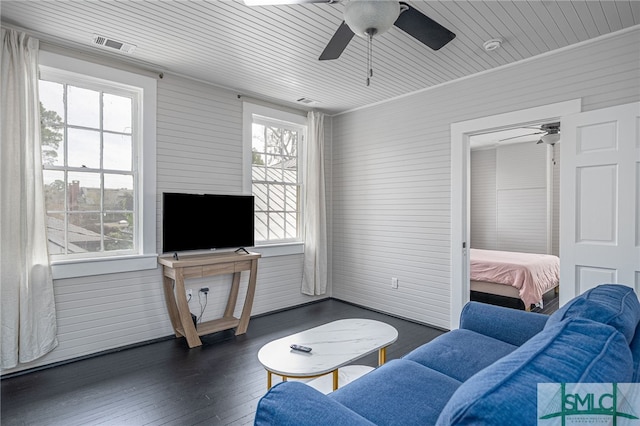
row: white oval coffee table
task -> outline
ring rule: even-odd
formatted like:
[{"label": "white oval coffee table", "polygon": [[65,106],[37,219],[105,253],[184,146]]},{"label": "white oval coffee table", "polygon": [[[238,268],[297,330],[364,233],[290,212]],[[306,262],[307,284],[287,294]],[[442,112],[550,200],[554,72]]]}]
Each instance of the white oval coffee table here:
[{"label": "white oval coffee table", "polygon": [[[267,371],[267,388],[272,387],[272,373],[281,376],[285,382],[289,378],[306,379],[319,377],[332,373],[333,377],[332,389],[337,390],[339,383],[339,369],[345,370],[352,367],[354,371],[349,374],[346,370],[341,378],[345,381],[350,381],[373,369],[373,367],[359,366],[346,366],[352,362],[378,350],[378,361],[381,366],[386,360],[386,348],[397,340],[398,334],[395,328],[383,322],[366,319],[342,319],[272,341],[264,345],[258,353],[258,359]],[[291,343],[313,348],[310,353],[301,352],[290,349]]]}]

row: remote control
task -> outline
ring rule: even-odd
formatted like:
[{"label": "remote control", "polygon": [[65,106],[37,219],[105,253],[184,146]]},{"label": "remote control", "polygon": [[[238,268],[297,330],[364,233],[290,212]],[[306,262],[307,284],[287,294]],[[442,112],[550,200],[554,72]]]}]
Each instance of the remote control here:
[{"label": "remote control", "polygon": [[293,345],[290,345],[290,348],[294,350],[308,353],[311,352],[312,348],[295,344],[291,344]]}]

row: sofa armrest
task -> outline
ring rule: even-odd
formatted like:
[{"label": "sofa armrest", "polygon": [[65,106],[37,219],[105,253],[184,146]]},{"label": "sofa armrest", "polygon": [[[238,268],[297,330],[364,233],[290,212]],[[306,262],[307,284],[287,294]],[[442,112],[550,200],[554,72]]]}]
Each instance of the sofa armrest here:
[{"label": "sofa armrest", "polygon": [[547,315],[529,312],[482,303],[476,302],[469,302],[464,307],[461,314],[460,328],[470,330],[517,346],[521,345],[543,329],[548,318]]},{"label": "sofa armrest", "polygon": [[255,426],[264,425],[287,425],[306,426],[326,424],[337,425],[361,425],[374,426],[371,422],[338,402],[313,388],[301,382],[283,382],[274,386],[259,401],[254,422]]}]

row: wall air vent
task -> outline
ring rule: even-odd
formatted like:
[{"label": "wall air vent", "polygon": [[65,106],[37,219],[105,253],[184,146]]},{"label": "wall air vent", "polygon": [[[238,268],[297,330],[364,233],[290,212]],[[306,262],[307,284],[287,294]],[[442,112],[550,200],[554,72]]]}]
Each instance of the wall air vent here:
[{"label": "wall air vent", "polygon": [[93,43],[100,46],[107,48],[114,49],[121,52],[131,54],[136,49],[136,45],[126,43],[115,40],[101,35],[93,34]]}]

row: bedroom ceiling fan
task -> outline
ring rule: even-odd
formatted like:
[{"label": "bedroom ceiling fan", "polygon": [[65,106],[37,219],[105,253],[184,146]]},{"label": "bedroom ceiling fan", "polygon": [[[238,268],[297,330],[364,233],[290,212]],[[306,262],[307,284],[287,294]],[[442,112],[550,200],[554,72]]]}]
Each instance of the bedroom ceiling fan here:
[{"label": "bedroom ceiling fan", "polygon": [[499,141],[504,141],[523,137],[527,136],[538,135],[542,135],[536,143],[537,144],[545,143],[554,146],[560,139],[560,122],[553,122],[540,125],[541,126],[525,127],[528,128],[540,130],[537,132],[530,133],[502,139]]},{"label": "bedroom ceiling fan", "polygon": [[[355,34],[368,40],[367,65],[367,87],[373,74],[372,67],[372,47],[373,37],[384,33],[394,25],[424,44],[437,51],[456,37],[454,33],[404,2],[383,0],[342,0],[344,7],[344,20],[335,33],[319,57],[321,61],[338,59]],[[341,0],[244,0],[245,4],[251,6],[285,4],[323,3],[337,3]]]}]

